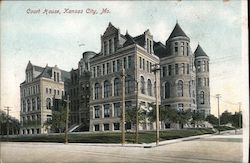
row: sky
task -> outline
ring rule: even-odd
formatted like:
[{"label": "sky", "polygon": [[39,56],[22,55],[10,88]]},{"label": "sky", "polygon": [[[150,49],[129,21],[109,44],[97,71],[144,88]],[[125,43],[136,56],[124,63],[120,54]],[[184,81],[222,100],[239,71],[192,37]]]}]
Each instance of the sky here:
[{"label": "sky", "polygon": [[[177,21],[181,27],[191,40],[190,44],[193,52],[194,52],[199,42],[200,45],[210,58],[210,77],[211,113],[217,116],[217,101],[215,97],[216,94],[221,94],[220,112],[227,110],[233,113],[239,109],[238,102],[242,102],[244,94],[244,75],[242,72],[243,56],[242,51],[242,26],[244,23],[241,11],[241,1],[171,1],[138,1],[134,2],[130,1],[107,1],[103,2],[97,1],[92,2],[88,1],[81,2],[77,1],[71,2],[67,1],[57,2],[39,1],[41,2],[20,2],[2,1],[1,6],[1,110],[6,106],[11,106],[10,114],[19,119],[20,105],[20,83],[25,80],[25,69],[29,60],[35,65],[42,66],[48,65],[52,66],[56,65],[60,68],[69,71],[73,68],[77,68],[77,64],[81,58],[83,52],[88,50],[99,52],[101,47],[100,44],[100,36],[105,30],[110,22],[124,34],[128,31],[129,35],[136,36],[149,29],[155,41],[160,41],[164,44],[172,31]],[[75,14],[63,13],[65,8],[73,10],[78,10],[83,13]],[[61,14],[47,14],[43,13],[45,9],[52,10],[59,10]],[[109,13],[100,14],[103,9],[107,9]],[[30,13],[30,11],[36,11],[40,9],[40,13]],[[97,14],[91,11],[97,11]]]}]

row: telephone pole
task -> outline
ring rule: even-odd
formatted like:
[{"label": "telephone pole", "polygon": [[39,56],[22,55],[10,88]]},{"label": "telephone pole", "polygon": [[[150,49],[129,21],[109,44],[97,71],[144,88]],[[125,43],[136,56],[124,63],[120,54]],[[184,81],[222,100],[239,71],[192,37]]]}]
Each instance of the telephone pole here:
[{"label": "telephone pole", "polygon": [[138,140],[139,134],[138,136],[139,128],[139,119],[138,114],[140,106],[140,104],[138,108],[138,96],[139,92],[138,85],[138,81],[134,81],[136,82],[136,90],[137,88],[136,95],[136,142],[138,145]]},{"label": "telephone pole", "polygon": [[9,111],[12,111],[9,109],[13,107],[8,106],[4,107],[7,108],[4,110],[7,110],[7,121],[6,125],[7,129],[7,142],[9,138]]},{"label": "telephone pole", "polygon": [[65,130],[65,140],[64,144],[68,144],[68,119],[69,115],[68,117],[69,111],[69,106],[70,100],[69,99],[69,95],[67,95],[67,99],[65,100],[64,100],[67,104],[66,111],[66,115]]},{"label": "telephone pole", "polygon": [[122,86],[121,84],[122,90],[122,127],[121,125],[122,129],[121,142],[122,145],[126,144],[125,143],[125,71],[123,63],[122,65],[122,69],[121,76]]},{"label": "telephone pole", "polygon": [[218,105],[218,124],[219,134],[220,132],[220,113],[219,106],[220,94],[216,94],[217,101]]}]

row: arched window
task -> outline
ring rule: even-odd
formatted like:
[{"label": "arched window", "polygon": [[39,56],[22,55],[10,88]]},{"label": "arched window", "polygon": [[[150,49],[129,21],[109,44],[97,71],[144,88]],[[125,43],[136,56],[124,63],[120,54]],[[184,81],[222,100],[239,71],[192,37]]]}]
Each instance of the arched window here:
[{"label": "arched window", "polygon": [[145,94],[145,83],[144,78],[145,77],[141,76],[141,93],[144,94]]},{"label": "arched window", "polygon": [[23,112],[26,112],[26,102],[27,101],[23,100]]},{"label": "arched window", "polygon": [[200,104],[204,104],[204,100],[205,102],[204,97],[204,92],[202,90],[200,93]]},{"label": "arched window", "polygon": [[106,98],[110,96],[110,93],[109,95],[110,91],[110,85],[109,81],[106,80],[104,83],[104,98]]},{"label": "arched window", "polygon": [[119,92],[120,86],[120,80],[117,78],[115,78],[114,81],[114,96],[119,96],[119,94],[120,90]]},{"label": "arched window", "polygon": [[149,97],[150,96],[152,96],[152,84],[150,79],[148,79],[147,88]]},{"label": "arched window", "polygon": [[95,88],[94,92],[95,94],[94,95],[95,99],[98,99],[99,98],[99,94],[100,88],[99,83],[97,83],[96,82],[95,86],[94,90]]},{"label": "arched window", "polygon": [[177,84],[177,95],[178,97],[182,97],[183,95],[183,81],[179,80]]},{"label": "arched window", "polygon": [[36,104],[35,105],[35,100],[36,99],[32,98],[32,110],[35,110]]},{"label": "arched window", "polygon": [[27,101],[28,109],[29,112],[31,108],[31,104],[29,98]]},{"label": "arched window", "polygon": [[128,75],[125,79],[125,90],[126,94],[130,94],[131,93],[133,89],[131,77],[129,76]]},{"label": "arched window", "polygon": [[37,97],[37,110],[40,110],[40,99],[41,98]]},{"label": "arched window", "polygon": [[46,100],[46,107],[47,109],[51,109],[51,100],[52,99],[48,98]]},{"label": "arched window", "polygon": [[169,98],[170,96],[170,86],[169,82],[166,82],[165,85],[165,98]]}]

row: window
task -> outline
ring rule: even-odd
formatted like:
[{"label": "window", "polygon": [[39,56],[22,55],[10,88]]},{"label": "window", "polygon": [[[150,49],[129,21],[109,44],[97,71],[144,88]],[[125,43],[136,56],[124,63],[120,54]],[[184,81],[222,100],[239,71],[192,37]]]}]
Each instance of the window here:
[{"label": "window", "polygon": [[191,85],[191,81],[189,81],[189,97],[191,97],[191,92],[192,88]]},{"label": "window", "polygon": [[141,66],[139,66],[141,70],[142,68],[142,59],[143,58],[139,57],[139,63],[140,61],[139,65]]},{"label": "window", "polygon": [[175,42],[175,46],[174,51],[176,56],[178,53],[178,42]]},{"label": "window", "polygon": [[106,72],[107,70],[106,74],[109,74],[111,72],[111,68],[109,63],[107,63],[106,66]]},{"label": "window", "polygon": [[29,112],[31,108],[31,104],[29,98],[27,101],[28,109]]},{"label": "window", "polygon": [[147,51],[149,54],[149,39],[147,37]]},{"label": "window", "polygon": [[149,62],[147,60],[147,66],[146,64],[147,68],[147,72],[149,72]]},{"label": "window", "polygon": [[178,97],[182,97],[183,95],[183,81],[179,80],[177,84],[177,95]]},{"label": "window", "polygon": [[110,87],[110,83],[106,80],[104,83],[104,98],[105,98],[109,97]]},{"label": "window", "polygon": [[114,103],[114,117],[120,117],[120,103]]},{"label": "window", "polygon": [[166,67],[164,65],[162,68],[162,77],[165,77],[166,75]]},{"label": "window", "polygon": [[117,78],[115,78],[114,81],[114,96],[119,96],[119,94],[120,90],[119,92],[120,86],[120,80]]},{"label": "window", "polygon": [[59,82],[59,73],[57,73],[57,82]]},{"label": "window", "polygon": [[93,68],[93,73],[94,79],[96,76],[96,70],[94,66]]},{"label": "window", "polygon": [[150,61],[150,74],[152,71],[152,63]]},{"label": "window", "polygon": [[48,98],[46,100],[46,107],[47,109],[51,109],[51,100],[52,99]]},{"label": "window", "polygon": [[116,71],[119,72],[120,70],[120,60],[118,58],[117,62],[117,66]]},{"label": "window", "polygon": [[58,91],[57,89],[57,95],[61,94],[60,93],[59,89]]},{"label": "window", "polygon": [[187,64],[187,74],[189,74],[189,64]]},{"label": "window", "polygon": [[207,86],[209,86],[209,78],[207,78]]},{"label": "window", "polygon": [[48,93],[48,88],[46,88],[46,93]]},{"label": "window", "polygon": [[202,90],[200,93],[200,104],[204,104],[204,92]]},{"label": "window", "polygon": [[118,41],[116,36],[114,39],[114,51],[118,50],[117,49],[117,43]]},{"label": "window", "polygon": [[132,66],[132,56],[128,56],[128,68],[131,68]]},{"label": "window", "polygon": [[110,113],[109,104],[105,104],[104,107],[104,117],[109,117],[110,115]]},{"label": "window", "polygon": [[203,66],[203,71],[206,72],[206,66],[207,68],[206,64],[206,60],[205,62],[204,60],[203,64],[202,68]]},{"label": "window", "polygon": [[127,66],[127,58],[125,56],[123,59],[123,66],[125,70]]},{"label": "window", "polygon": [[99,66],[97,66],[97,77],[99,77],[101,73],[101,71]]},{"label": "window", "polygon": [[184,46],[181,46],[182,55],[184,56],[185,55],[184,50]]},{"label": "window", "polygon": [[126,76],[125,81],[125,93],[128,94],[132,92],[133,88],[131,78],[130,76]]},{"label": "window", "polygon": [[96,124],[95,126],[94,124],[94,131],[99,131],[100,130],[99,125],[100,124]]},{"label": "window", "polygon": [[179,69],[178,64],[175,64],[175,74],[178,75],[179,73]]},{"label": "window", "polygon": [[97,99],[99,98],[99,94],[100,88],[99,83],[96,83],[95,86],[95,96],[94,94],[96,100]]},{"label": "window", "polygon": [[109,129],[109,124],[104,124],[104,131],[110,130]]},{"label": "window", "polygon": [[207,61],[207,72],[209,72],[209,61]]},{"label": "window", "polygon": [[54,72],[54,81],[56,81],[56,72]]},{"label": "window", "polygon": [[113,72],[117,72],[116,71],[115,67],[116,69],[115,65],[116,67],[115,62],[116,61],[113,61]]},{"label": "window", "polygon": [[35,103],[35,99],[33,97],[32,102],[32,110],[35,110],[36,104]]},{"label": "window", "polygon": [[103,69],[102,74],[105,75],[105,64],[101,65],[103,66],[102,69],[102,71]]},{"label": "window", "polygon": [[147,88],[148,86],[147,90],[148,88],[148,95],[151,96],[152,96],[152,84],[150,79],[148,79],[148,83]]},{"label": "window", "polygon": [[187,42],[186,45],[187,56],[189,56],[189,44]]},{"label": "window", "polygon": [[182,68],[183,72],[181,73],[185,74],[185,65],[186,64],[182,63]]},{"label": "window", "polygon": [[109,42],[109,46],[108,44],[109,48],[109,54],[113,53],[112,52],[112,42],[110,38]]},{"label": "window", "polygon": [[200,72],[201,72],[201,63],[202,62],[198,61],[197,66],[197,71]]},{"label": "window", "polygon": [[114,123],[114,130],[120,130],[120,123]]},{"label": "window", "polygon": [[173,66],[169,65],[168,66],[168,75],[171,76],[171,75],[172,69],[171,71],[172,68],[171,67]]},{"label": "window", "polygon": [[95,118],[100,118],[100,110],[99,106],[95,106],[94,108],[95,114]]},{"label": "window", "polygon": [[26,102],[27,101],[23,100],[23,112],[26,112]]},{"label": "window", "polygon": [[40,99],[41,98],[37,97],[37,110],[40,110]]},{"label": "window", "polygon": [[145,77],[141,76],[141,93],[144,94],[145,94],[145,83],[144,78]]},{"label": "window", "polygon": [[150,41],[150,54],[152,54],[152,41]]},{"label": "window", "polygon": [[178,104],[178,109],[179,111],[183,111],[184,107],[185,106],[181,103]]},{"label": "window", "polygon": [[145,69],[145,60],[143,58],[142,63],[142,67],[144,71]]},{"label": "window", "polygon": [[52,93],[52,89],[49,89],[49,93],[51,94]]},{"label": "window", "polygon": [[165,98],[170,98],[170,86],[169,82],[166,82],[165,85]]},{"label": "window", "polygon": [[56,90],[54,88],[54,95],[56,95]]},{"label": "window", "polygon": [[198,78],[198,86],[201,86],[201,78]]}]

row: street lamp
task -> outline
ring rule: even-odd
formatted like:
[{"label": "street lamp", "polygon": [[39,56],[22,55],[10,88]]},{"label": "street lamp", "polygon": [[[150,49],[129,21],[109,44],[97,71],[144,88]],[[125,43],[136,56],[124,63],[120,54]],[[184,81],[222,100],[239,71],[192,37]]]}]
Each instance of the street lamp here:
[{"label": "street lamp", "polygon": [[160,144],[159,143],[159,110],[158,95],[158,88],[157,90],[158,86],[157,77],[157,72],[160,71],[160,65],[158,64],[154,64],[151,68],[151,69],[154,73],[155,77],[155,91],[156,103],[155,101],[156,105],[156,145]]}]

